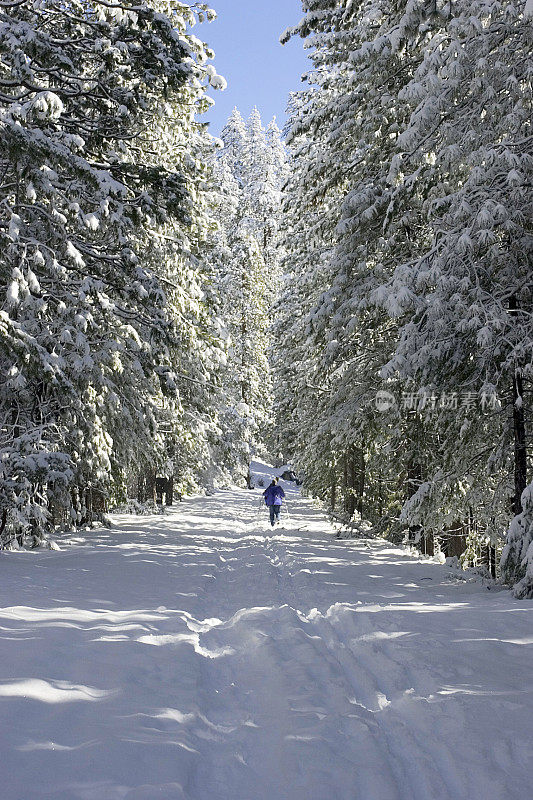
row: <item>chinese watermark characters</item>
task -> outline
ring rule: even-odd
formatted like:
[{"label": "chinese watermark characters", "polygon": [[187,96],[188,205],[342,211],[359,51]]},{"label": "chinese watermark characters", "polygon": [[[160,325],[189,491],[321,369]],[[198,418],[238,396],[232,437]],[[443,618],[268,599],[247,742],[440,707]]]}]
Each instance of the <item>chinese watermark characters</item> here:
[{"label": "chinese watermark characters", "polygon": [[468,412],[478,408],[485,412],[498,410],[501,406],[499,399],[495,394],[479,393],[473,391],[432,393],[424,392],[403,392],[399,401],[389,391],[379,390],[375,398],[375,407],[380,412],[386,412],[395,407],[403,411],[430,412],[440,410],[456,411],[461,410]]}]

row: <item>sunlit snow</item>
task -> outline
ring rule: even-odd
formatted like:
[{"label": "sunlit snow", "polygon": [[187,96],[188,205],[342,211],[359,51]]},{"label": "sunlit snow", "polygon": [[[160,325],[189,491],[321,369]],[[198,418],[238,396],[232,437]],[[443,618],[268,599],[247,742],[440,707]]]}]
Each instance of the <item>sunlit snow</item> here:
[{"label": "sunlit snow", "polygon": [[[287,501],[282,528],[269,529],[260,491],[227,490],[208,498],[192,497],[158,517],[114,517],[114,527],[59,540],[61,551],[4,553],[0,626],[3,800],[276,800],[522,800],[529,781],[529,735],[533,705],[531,610],[504,591],[489,591],[481,583],[460,582],[442,565],[380,540],[337,540],[322,513],[286,482]],[[257,463],[253,471],[266,485],[272,469]]]}]

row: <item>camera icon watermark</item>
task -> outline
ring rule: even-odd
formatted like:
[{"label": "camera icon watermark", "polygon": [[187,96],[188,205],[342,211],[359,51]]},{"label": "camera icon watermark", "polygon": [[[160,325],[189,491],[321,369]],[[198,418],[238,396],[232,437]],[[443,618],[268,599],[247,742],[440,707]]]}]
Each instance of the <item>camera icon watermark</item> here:
[{"label": "camera icon watermark", "polygon": [[395,397],[391,393],[384,390],[381,390],[377,392],[375,399],[375,403],[376,409],[380,412],[384,412],[388,411],[392,408],[397,405]]}]

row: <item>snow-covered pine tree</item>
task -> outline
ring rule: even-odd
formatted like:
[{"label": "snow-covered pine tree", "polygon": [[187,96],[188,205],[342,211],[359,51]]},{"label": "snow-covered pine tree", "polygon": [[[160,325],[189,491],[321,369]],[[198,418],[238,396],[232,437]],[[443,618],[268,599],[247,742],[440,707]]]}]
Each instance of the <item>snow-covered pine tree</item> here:
[{"label": "snow-covered pine tree", "polygon": [[[273,298],[277,291],[280,268],[279,230],[281,190],[286,174],[286,155],[281,136],[281,132],[273,118],[265,132],[259,112],[255,107],[246,123],[242,154],[242,224],[255,238],[261,250],[267,273],[267,287]],[[229,164],[227,155],[224,149],[223,156]]]},{"label": "snow-covered pine tree", "polygon": [[[374,471],[381,483],[381,466],[369,470],[367,460],[376,449],[370,444],[381,424],[372,401],[383,386],[377,375],[393,336],[384,314],[367,303],[369,289],[375,286],[372,276],[374,264],[381,265],[384,242],[382,223],[386,211],[389,164],[401,117],[408,113],[395,105],[395,88],[405,85],[416,54],[416,19],[402,17],[403,4],[385,3],[372,4],[315,2],[306,4],[306,15],[299,26],[286,34],[307,37],[313,69],[309,73],[310,91],[301,94],[298,110],[292,115],[289,142],[307,142],[296,157],[301,160],[299,188],[288,202],[310,209],[316,220],[315,229],[324,242],[320,260],[314,260],[315,284],[321,287],[303,322],[310,358],[301,359],[308,364],[308,375],[321,377],[309,382],[327,389],[321,393],[322,401],[307,404],[319,411],[310,427],[304,413],[301,424],[314,432],[309,454],[314,468],[306,467],[307,478],[313,472],[319,484],[335,463],[341,472],[343,505],[349,514],[354,507],[354,483],[359,493],[364,493],[363,484]],[[353,480],[354,468],[345,468],[357,452],[358,476]],[[321,431],[331,447],[320,447]],[[404,58],[405,44],[409,40],[409,59]],[[307,252],[304,229],[301,252]]]},{"label": "snow-covered pine tree", "polygon": [[263,183],[263,200],[262,204],[263,216],[263,238],[264,258],[268,269],[269,289],[272,298],[276,298],[280,292],[281,266],[284,256],[284,251],[281,238],[282,212],[282,190],[288,178],[288,168],[286,147],[283,142],[282,133],[274,117],[266,128],[266,142],[267,146],[265,175]]},{"label": "snow-covered pine tree", "polygon": [[[200,42],[185,31],[195,19],[195,11],[182,3],[177,11],[159,0],[134,6],[75,0],[66,7],[20,2],[4,5],[0,11],[0,158],[3,174],[0,226],[2,283],[7,287],[0,316],[1,335],[2,525],[8,520],[20,530],[41,537],[54,502],[82,517],[93,488],[105,491],[119,480],[121,435],[140,449],[153,450],[157,410],[153,398],[161,392],[174,393],[176,384],[167,347],[173,326],[164,285],[143,249],[155,228],[173,218],[188,225],[189,201],[184,175],[142,159],[136,146],[163,97],[175,98],[187,83],[200,94],[202,77],[217,82]],[[178,116],[191,118],[189,105],[179,106]]]},{"label": "snow-covered pine tree", "polygon": [[[210,166],[216,146],[205,124],[195,118],[208,108],[210,101],[201,86],[192,82],[186,84],[172,101],[164,98],[154,111],[152,124],[138,144],[143,153],[143,159],[154,165],[165,165],[167,169],[183,176],[188,199],[188,218],[185,225],[174,217],[168,217],[151,230],[145,251],[164,287],[168,303],[168,313],[172,323],[172,334],[168,342],[168,356],[177,393],[157,398],[160,444],[153,453],[144,453],[145,473],[151,473],[156,465],[160,474],[172,475],[175,488],[182,492],[211,483],[216,472],[211,447],[217,429],[219,371],[225,359],[221,337],[221,322],[216,316],[218,300],[213,289],[214,280],[212,255],[208,241],[215,225],[210,204],[211,192]],[[193,109],[194,113],[183,114],[183,108]]]},{"label": "snow-covered pine tree", "polygon": [[222,130],[221,136],[224,146],[223,155],[222,159],[229,167],[240,188],[243,187],[244,154],[246,135],[247,137],[246,124],[239,110],[235,107]]},{"label": "snow-covered pine tree", "polygon": [[217,427],[213,443],[213,458],[221,471],[220,480],[244,480],[248,472],[250,440],[248,428],[249,415],[239,397],[237,375],[238,367],[233,355],[236,309],[233,293],[234,268],[236,259],[235,244],[235,222],[241,202],[241,188],[236,178],[224,159],[213,156],[211,161],[210,198],[210,208],[213,224],[209,237],[209,260],[213,267],[213,272],[211,292],[220,318],[226,347],[220,372],[220,387],[218,401]]},{"label": "snow-covered pine tree", "polygon": [[[404,474],[409,491],[403,514],[405,524],[421,518],[426,526],[441,526],[454,514],[475,511],[487,528],[501,526],[510,456],[515,459],[515,505],[525,482],[523,398],[529,360],[528,299],[515,296],[529,282],[530,214],[530,92],[527,53],[532,32],[523,19],[524,3],[475,4],[421,3],[363,3],[318,1],[305,3],[306,16],[294,32],[306,37],[315,69],[309,77],[316,85],[292,122],[293,136],[307,136],[315,150],[302,170],[305,191],[291,197],[293,203],[315,196],[317,208],[327,190],[332,199],[320,207],[338,221],[334,258],[328,258],[322,296],[297,327],[310,373],[320,374],[325,390],[319,414],[309,414],[299,393],[299,431],[310,428],[314,437],[309,456],[314,474],[326,473],[338,450],[319,457],[319,425],[332,428],[334,447],[356,435],[379,453],[374,474],[382,476],[383,453],[392,450],[397,471]],[[475,383],[475,402],[486,412],[474,422],[472,413],[458,413],[453,403],[437,409],[437,414],[373,415],[368,402],[377,388],[425,395],[471,389]],[[505,574],[524,572],[528,537],[515,526],[503,562]],[[502,399],[509,398],[506,411],[493,406],[496,388]],[[495,103],[495,119],[488,119],[487,106]],[[506,280],[506,269],[516,271],[517,279]],[[391,509],[402,498],[397,487]],[[421,425],[430,427],[421,438],[417,432]],[[480,277],[486,268],[491,286]],[[514,427],[514,447],[508,438]],[[517,237],[511,243],[507,228]]]},{"label": "snow-covered pine tree", "polygon": [[219,447],[229,471],[237,478],[246,477],[250,455],[263,444],[266,425],[271,409],[271,384],[268,358],[271,309],[276,298],[279,279],[279,226],[281,187],[285,174],[286,155],[281,140],[281,133],[273,121],[266,134],[259,113],[255,108],[246,124],[235,108],[221,134],[224,145],[213,166],[213,193],[214,215],[218,222],[218,231],[214,234],[212,258],[217,265],[217,284],[220,297],[220,313],[225,322],[229,336],[228,358],[225,370],[225,396],[221,404],[225,410],[220,417]]},{"label": "snow-covered pine tree", "polygon": [[[427,224],[426,245],[421,254],[397,267],[384,304],[391,315],[407,314],[398,346],[387,370],[415,379],[419,385],[473,397],[474,402],[459,409],[443,410],[437,419],[444,458],[421,502],[427,511],[442,508],[441,495],[460,483],[463,490],[454,494],[472,506],[471,493],[477,498],[476,513],[494,546],[505,524],[511,496],[514,513],[523,520],[520,498],[526,485],[526,421],[533,338],[530,322],[529,286],[533,261],[531,169],[531,82],[527,56],[532,44],[531,25],[524,17],[524,3],[506,2],[495,4],[457,2],[449,19],[436,20],[423,60],[412,80],[399,97],[413,107],[411,120],[399,139],[397,162],[402,184],[416,184],[420,189]],[[502,563],[504,577],[512,583],[524,575],[528,533],[517,535],[522,523],[514,521]]]},{"label": "snow-covered pine tree", "polygon": [[[311,469],[305,454],[312,456],[313,448],[307,444],[313,439],[322,396],[329,391],[327,379],[318,369],[319,355],[310,336],[308,317],[328,283],[327,267],[332,246],[334,225],[331,221],[330,209],[335,207],[330,197],[317,199],[317,187],[312,178],[314,164],[321,160],[320,144],[298,126],[309,99],[308,93],[300,92],[292,96],[289,108],[288,175],[283,185],[283,212],[280,235],[281,279],[280,300],[275,309],[272,343],[273,348],[275,417],[283,421],[271,446],[273,451],[283,454],[284,461],[298,459],[300,468],[306,473],[306,483],[313,480],[314,470]],[[329,438],[319,444],[317,450],[327,459],[331,450]],[[323,473],[325,469],[318,467],[316,475]]]}]

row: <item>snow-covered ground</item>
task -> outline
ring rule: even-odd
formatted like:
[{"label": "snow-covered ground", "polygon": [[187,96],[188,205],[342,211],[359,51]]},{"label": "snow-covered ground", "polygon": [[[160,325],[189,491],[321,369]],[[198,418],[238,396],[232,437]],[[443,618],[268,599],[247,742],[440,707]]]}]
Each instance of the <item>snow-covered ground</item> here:
[{"label": "snow-covered ground", "polygon": [[524,800],[532,796],[533,658],[533,603],[514,601],[508,593],[450,579],[445,567],[413,556],[382,541],[336,541],[322,514],[292,490],[285,530],[268,530],[257,492],[233,490],[207,498],[190,498],[161,517],[115,517],[116,527],[60,541],[61,552],[1,553],[0,609],[0,760],[2,800],[442,800]]}]

